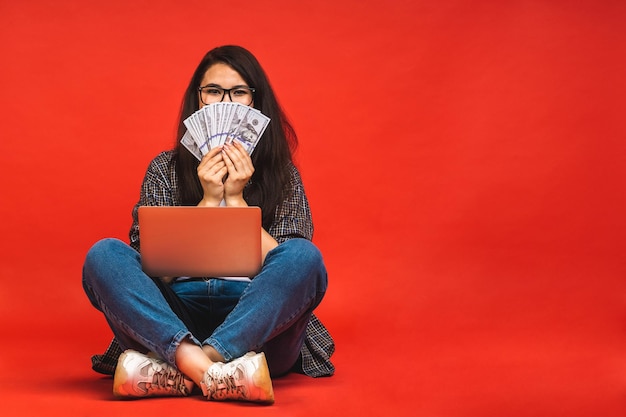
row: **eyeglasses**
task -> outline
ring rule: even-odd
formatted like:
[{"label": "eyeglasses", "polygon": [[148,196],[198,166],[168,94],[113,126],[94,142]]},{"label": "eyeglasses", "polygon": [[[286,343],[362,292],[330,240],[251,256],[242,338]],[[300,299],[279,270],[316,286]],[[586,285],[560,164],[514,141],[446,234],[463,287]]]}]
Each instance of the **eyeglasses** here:
[{"label": "eyeglasses", "polygon": [[236,86],[230,89],[225,89],[217,85],[211,84],[206,86],[198,87],[198,90],[202,103],[206,105],[223,101],[226,94],[228,94],[230,101],[239,103],[245,105],[250,105],[252,102],[254,97],[255,89],[245,86]]}]

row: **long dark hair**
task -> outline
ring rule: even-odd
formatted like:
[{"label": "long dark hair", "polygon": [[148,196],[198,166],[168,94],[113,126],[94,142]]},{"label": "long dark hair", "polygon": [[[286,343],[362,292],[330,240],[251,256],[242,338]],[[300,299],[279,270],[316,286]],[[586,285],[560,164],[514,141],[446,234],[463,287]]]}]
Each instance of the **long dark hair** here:
[{"label": "long dark hair", "polygon": [[180,197],[182,205],[197,205],[204,195],[197,174],[198,160],[185,148],[179,143],[186,130],[182,121],[199,109],[198,88],[207,70],[216,63],[223,63],[234,69],[251,88],[255,88],[254,107],[270,118],[271,121],[252,154],[252,160],[255,170],[250,183],[244,190],[244,197],[249,204],[261,207],[263,215],[263,225],[267,230],[273,221],[276,210],[285,197],[284,193],[289,191],[288,186],[290,178],[290,166],[292,162],[292,154],[297,146],[297,135],[287,119],[276,98],[267,76],[257,60],[248,50],[238,46],[227,45],[213,49],[204,56],[195,71],[185,92],[181,109],[173,161],[178,176]]}]

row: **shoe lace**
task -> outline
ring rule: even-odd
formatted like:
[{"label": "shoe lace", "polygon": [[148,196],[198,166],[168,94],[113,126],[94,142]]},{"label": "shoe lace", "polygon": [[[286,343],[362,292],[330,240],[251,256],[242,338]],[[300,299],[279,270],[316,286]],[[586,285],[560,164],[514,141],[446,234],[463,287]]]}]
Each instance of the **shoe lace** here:
[{"label": "shoe lace", "polygon": [[152,384],[147,389],[151,390],[162,389],[177,393],[188,394],[184,376],[182,373],[172,368],[162,368],[159,370],[154,372]]},{"label": "shoe lace", "polygon": [[244,370],[238,365],[234,370],[228,370],[221,368],[211,370],[206,386],[208,398],[219,399],[246,398],[247,394],[247,388],[243,380]]}]

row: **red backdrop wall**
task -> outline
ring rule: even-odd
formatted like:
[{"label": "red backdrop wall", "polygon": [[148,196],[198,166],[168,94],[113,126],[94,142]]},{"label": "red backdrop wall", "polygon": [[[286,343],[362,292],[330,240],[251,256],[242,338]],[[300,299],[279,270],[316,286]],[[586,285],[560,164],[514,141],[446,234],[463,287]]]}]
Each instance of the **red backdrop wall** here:
[{"label": "red backdrop wall", "polygon": [[[173,145],[176,118],[184,87],[201,56],[214,46],[232,42],[249,48],[262,62],[301,139],[298,159],[317,227],[314,240],[325,253],[331,280],[329,294],[318,312],[338,339],[337,362],[345,368],[375,360],[382,369],[406,381],[385,398],[393,408],[447,415],[523,412],[525,408],[570,414],[603,411],[605,416],[624,411],[624,338],[626,170],[624,2],[614,1],[354,1],[305,1],[265,0],[234,2],[107,1],[92,5],[79,1],[0,2],[0,103],[1,250],[0,319],[5,337],[40,337],[71,341],[75,330],[88,323],[92,333],[88,348],[99,350],[109,337],[103,318],[88,305],[79,283],[83,256],[94,240],[112,235],[126,240],[130,217],[147,164],[156,153]],[[374,386],[358,383],[355,395],[370,398],[379,395]],[[3,359],[3,372],[10,372],[9,359]]]}]

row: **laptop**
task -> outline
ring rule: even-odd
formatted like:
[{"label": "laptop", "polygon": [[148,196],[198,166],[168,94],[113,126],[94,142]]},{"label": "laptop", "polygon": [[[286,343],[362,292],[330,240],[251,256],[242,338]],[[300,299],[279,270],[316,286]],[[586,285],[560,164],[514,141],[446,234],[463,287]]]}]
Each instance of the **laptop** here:
[{"label": "laptop", "polygon": [[181,206],[141,206],[138,210],[139,231],[142,266],[143,271],[151,277],[254,277],[261,268],[261,209],[257,207],[203,207]]}]

